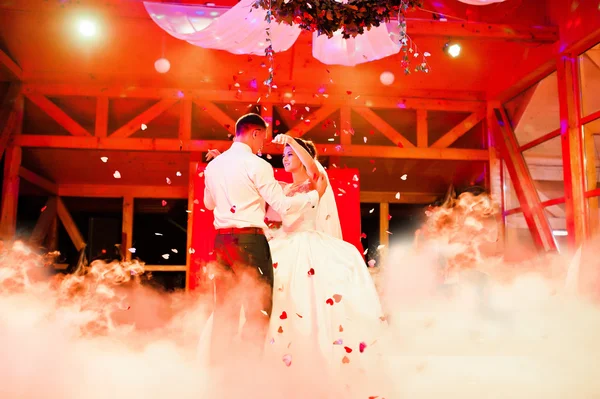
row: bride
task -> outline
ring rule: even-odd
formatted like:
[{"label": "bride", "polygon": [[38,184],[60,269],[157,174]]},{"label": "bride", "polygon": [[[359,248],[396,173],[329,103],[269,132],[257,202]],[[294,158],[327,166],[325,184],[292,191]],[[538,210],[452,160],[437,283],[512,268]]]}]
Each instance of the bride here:
[{"label": "bride", "polygon": [[[380,366],[383,352],[383,337],[387,326],[375,286],[362,256],[355,246],[342,240],[341,228],[333,191],[328,180],[328,187],[316,208],[305,209],[302,213],[284,215],[283,219],[271,209],[267,209],[267,220],[281,222],[281,227],[267,232],[273,261],[274,273],[273,307],[265,351],[265,358],[282,367],[298,367],[316,369],[342,378],[347,386],[350,380],[363,386],[364,381],[359,382],[357,375],[364,375],[367,369]],[[293,184],[281,183],[287,197],[310,191],[315,179],[325,170],[316,159],[316,148],[312,142],[280,133],[272,142],[283,145],[283,164],[286,171],[292,174]],[[213,150],[207,155],[208,159],[219,155],[218,151]]]}]

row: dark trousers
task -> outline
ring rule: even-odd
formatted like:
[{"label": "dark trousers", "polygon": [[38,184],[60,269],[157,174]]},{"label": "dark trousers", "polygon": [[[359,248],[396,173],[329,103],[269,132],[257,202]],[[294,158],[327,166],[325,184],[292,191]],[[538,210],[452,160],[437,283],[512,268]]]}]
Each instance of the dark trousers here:
[{"label": "dark trousers", "polygon": [[[212,340],[211,357],[213,364],[220,364],[236,356],[240,356],[248,360],[254,357],[259,358],[265,343],[272,308],[273,286],[273,268],[270,250],[266,237],[261,234],[228,234],[226,235],[217,235],[215,241],[215,252],[217,260],[217,268],[214,273],[215,293],[215,310],[213,316],[214,322]],[[246,320],[242,333],[242,348],[235,348],[233,340],[238,331],[240,310],[243,305]]]}]

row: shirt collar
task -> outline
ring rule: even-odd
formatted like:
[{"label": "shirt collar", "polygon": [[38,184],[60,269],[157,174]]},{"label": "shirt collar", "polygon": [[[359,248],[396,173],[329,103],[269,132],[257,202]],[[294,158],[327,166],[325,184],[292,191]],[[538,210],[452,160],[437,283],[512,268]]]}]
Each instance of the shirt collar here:
[{"label": "shirt collar", "polygon": [[252,149],[247,144],[240,142],[233,142],[232,146],[230,147],[233,149],[241,150],[250,153],[252,153]]}]

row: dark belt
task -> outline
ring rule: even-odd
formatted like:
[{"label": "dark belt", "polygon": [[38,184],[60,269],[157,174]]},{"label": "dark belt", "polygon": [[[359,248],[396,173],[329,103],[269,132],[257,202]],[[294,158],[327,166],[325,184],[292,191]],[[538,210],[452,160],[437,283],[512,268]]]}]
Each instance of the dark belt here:
[{"label": "dark belt", "polygon": [[217,229],[216,232],[219,235],[246,235],[251,234],[260,235],[264,235],[263,229],[259,228],[251,227],[248,227],[244,228],[231,228]]}]

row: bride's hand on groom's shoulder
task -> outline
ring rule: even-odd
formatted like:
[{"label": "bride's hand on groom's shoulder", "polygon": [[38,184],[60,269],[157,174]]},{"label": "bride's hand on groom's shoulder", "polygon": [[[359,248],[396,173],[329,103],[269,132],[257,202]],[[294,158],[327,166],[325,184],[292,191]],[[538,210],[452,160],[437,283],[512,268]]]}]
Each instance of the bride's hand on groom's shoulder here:
[{"label": "bride's hand on groom's shoulder", "polygon": [[215,149],[210,149],[212,150],[208,150],[206,157],[206,161],[210,161],[210,160],[215,158],[220,155],[221,155],[221,152],[219,150]]}]

